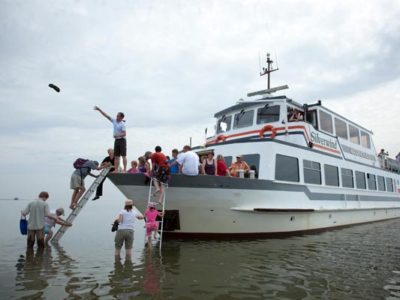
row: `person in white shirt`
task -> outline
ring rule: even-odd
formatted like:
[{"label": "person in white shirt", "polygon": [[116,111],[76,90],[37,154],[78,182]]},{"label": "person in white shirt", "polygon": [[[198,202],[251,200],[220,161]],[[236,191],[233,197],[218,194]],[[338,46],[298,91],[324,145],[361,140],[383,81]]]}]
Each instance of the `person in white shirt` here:
[{"label": "person in white shirt", "polygon": [[192,151],[190,146],[187,145],[183,147],[183,152],[179,154],[177,159],[176,162],[180,165],[182,174],[192,176],[197,176],[199,173],[199,157],[196,153]]},{"label": "person in white shirt", "polygon": [[114,161],[115,171],[112,172],[118,172],[120,164],[120,158],[122,155],[123,169],[124,174],[127,170],[127,156],[126,158],[127,152],[126,129],[124,117],[124,113],[118,112],[115,119],[111,117],[97,106],[93,109],[98,111],[107,119],[113,124],[113,135],[115,140],[114,145]]},{"label": "person in white shirt", "polygon": [[124,243],[125,245],[126,260],[130,260],[132,255],[133,240],[134,228],[134,224],[136,219],[141,220],[145,218],[136,210],[133,210],[133,200],[127,199],[125,202],[125,206],[123,210],[121,210],[117,219],[118,221],[118,229],[115,238],[115,259],[118,260],[120,259],[120,251]]}]

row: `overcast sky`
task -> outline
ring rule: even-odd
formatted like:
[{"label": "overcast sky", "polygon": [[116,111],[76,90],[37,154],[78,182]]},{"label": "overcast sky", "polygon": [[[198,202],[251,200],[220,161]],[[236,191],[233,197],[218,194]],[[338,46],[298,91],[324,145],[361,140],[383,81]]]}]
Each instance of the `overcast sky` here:
[{"label": "overcast sky", "polygon": [[[277,60],[280,71],[273,73],[272,86],[288,84],[290,88],[286,94],[300,103],[312,103],[321,98],[324,105],[357,122],[375,133],[374,141],[377,148],[386,148],[393,158],[400,150],[398,133],[400,106],[400,1],[373,1],[203,1],[13,1],[0,0],[0,79],[1,123],[0,136],[2,163],[0,198],[17,196],[31,198],[41,190],[49,190],[54,197],[70,199],[69,181],[73,162],[77,156],[102,160],[113,143],[111,124],[92,108],[96,104],[113,116],[119,111],[125,112],[128,135],[128,160],[135,159],[146,151],[160,144],[168,155],[173,147],[181,148],[193,137],[193,144],[204,143],[204,128],[212,129],[214,113],[233,104],[249,92],[266,88],[265,78],[259,78],[259,56],[263,66],[266,52],[270,52],[273,60]],[[62,88],[59,94],[48,87],[49,82]]]}]

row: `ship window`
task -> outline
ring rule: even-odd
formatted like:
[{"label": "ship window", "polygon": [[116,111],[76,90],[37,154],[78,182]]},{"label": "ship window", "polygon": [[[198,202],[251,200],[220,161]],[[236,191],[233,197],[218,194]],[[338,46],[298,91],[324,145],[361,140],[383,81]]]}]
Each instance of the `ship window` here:
[{"label": "ship window", "polygon": [[253,125],[254,111],[255,110],[244,111],[243,109],[242,111],[236,114],[235,114],[233,126],[234,130],[236,128],[241,128],[251,126]]},{"label": "ship window", "polygon": [[393,186],[393,182],[392,178],[386,178],[386,182],[387,190],[388,192],[392,192],[394,191]]},{"label": "ship window", "polygon": [[341,170],[342,180],[342,186],[345,187],[350,188],[354,188],[353,170],[349,169],[342,168]]},{"label": "ship window", "polygon": [[257,111],[257,124],[262,124],[274,122],[279,121],[280,117],[280,107],[279,105],[269,106],[267,103],[263,108],[259,108]]},{"label": "ship window", "polygon": [[320,125],[320,129],[326,132],[333,134],[333,127],[332,116],[329,114],[321,110],[319,111]]},{"label": "ship window", "polygon": [[361,145],[366,148],[371,148],[370,138],[369,134],[363,131],[361,131]]},{"label": "ship window", "polygon": [[358,171],[355,172],[356,178],[356,187],[359,189],[366,189],[366,186],[365,173]]},{"label": "ship window", "polygon": [[232,116],[227,116],[223,115],[218,121],[217,126],[217,133],[220,133],[228,131],[231,129],[231,124]]},{"label": "ship window", "polygon": [[311,111],[307,111],[306,116],[306,121],[312,125],[315,129],[318,129],[317,118],[316,110],[309,110]]},{"label": "ship window", "polygon": [[304,119],[304,112],[296,108],[295,108],[288,106],[287,113],[287,118],[289,122],[303,121]]},{"label": "ship window", "polygon": [[384,191],[386,190],[385,185],[385,180],[383,176],[377,176],[378,188],[379,191]]},{"label": "ship window", "polygon": [[232,156],[224,156],[224,158],[225,162],[228,167],[231,166],[233,158],[232,160]]},{"label": "ship window", "polygon": [[304,180],[305,183],[317,184],[321,184],[321,167],[320,163],[308,160],[303,160],[303,164]]},{"label": "ship window", "polygon": [[356,144],[360,144],[360,141],[359,132],[358,128],[355,127],[351,125],[349,125],[350,140],[351,142]]},{"label": "ship window", "polygon": [[278,180],[297,182],[299,182],[299,173],[298,158],[286,156],[278,154],[276,156],[275,175],[275,179]]},{"label": "ship window", "polygon": [[376,190],[376,176],[372,174],[368,173],[367,172],[367,176],[368,188],[370,190]]},{"label": "ship window", "polygon": [[335,125],[336,135],[339,137],[346,139],[348,139],[347,126],[346,122],[343,121],[337,118],[335,118]]},{"label": "ship window", "polygon": [[329,165],[325,165],[325,183],[326,185],[335,186],[339,186],[339,180],[338,171],[338,167],[333,166]]}]

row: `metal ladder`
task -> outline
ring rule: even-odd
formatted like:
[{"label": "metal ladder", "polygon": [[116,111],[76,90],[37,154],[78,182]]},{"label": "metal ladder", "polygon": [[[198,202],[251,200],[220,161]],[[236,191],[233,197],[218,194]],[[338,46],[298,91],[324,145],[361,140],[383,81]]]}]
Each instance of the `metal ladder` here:
[{"label": "metal ladder", "polygon": [[[81,198],[78,204],[75,209],[74,208],[68,217],[67,217],[66,221],[72,224],[74,220],[89,200],[91,196],[95,191],[104,178],[106,177],[110,170],[110,168],[104,168],[98,175],[91,185],[88,190],[86,190],[84,194]],[[58,243],[65,233],[70,226],[61,226],[58,230],[54,236],[51,241],[53,243]]]},{"label": "metal ladder", "polygon": [[[161,256],[162,241],[163,233],[164,222],[165,210],[166,190],[168,188],[168,184],[166,184],[162,182],[159,181],[159,185],[160,184],[164,186],[164,191],[162,205],[162,209],[161,226],[159,234],[160,234],[160,239],[159,250]],[[151,202],[153,182],[157,180],[156,178],[152,177],[150,183],[148,198],[147,208],[150,203]],[[146,243],[147,241],[147,236],[145,235]]]}]

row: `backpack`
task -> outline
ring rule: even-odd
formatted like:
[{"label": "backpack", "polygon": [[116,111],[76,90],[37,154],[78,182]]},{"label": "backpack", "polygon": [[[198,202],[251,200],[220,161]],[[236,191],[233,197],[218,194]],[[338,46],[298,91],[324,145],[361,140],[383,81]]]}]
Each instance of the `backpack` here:
[{"label": "backpack", "polygon": [[77,158],[73,164],[73,167],[76,169],[81,169],[83,166],[88,160],[89,159]]}]

